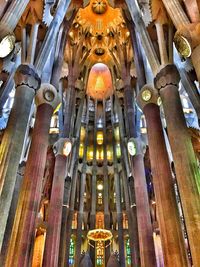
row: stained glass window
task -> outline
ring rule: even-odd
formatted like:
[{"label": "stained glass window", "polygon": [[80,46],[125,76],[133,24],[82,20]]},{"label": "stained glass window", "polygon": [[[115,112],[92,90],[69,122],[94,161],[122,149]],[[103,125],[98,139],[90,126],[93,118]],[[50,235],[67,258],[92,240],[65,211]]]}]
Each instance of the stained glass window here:
[{"label": "stained glass window", "polygon": [[130,239],[127,239],[126,242],[126,259],[128,267],[130,264],[131,266],[131,256],[130,243]]},{"label": "stained glass window", "polygon": [[69,265],[73,265],[74,263],[75,248],[75,244],[73,239],[71,237],[70,241],[69,256]]}]

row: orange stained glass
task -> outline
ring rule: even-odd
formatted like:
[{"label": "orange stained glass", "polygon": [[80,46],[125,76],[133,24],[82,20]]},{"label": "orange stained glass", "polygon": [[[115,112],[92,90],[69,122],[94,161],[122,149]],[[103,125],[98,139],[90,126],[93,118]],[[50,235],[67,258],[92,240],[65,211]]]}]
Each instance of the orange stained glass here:
[{"label": "orange stained glass", "polygon": [[112,79],[110,71],[106,65],[101,63],[98,63],[93,66],[90,72],[88,81],[87,90],[87,94],[91,96],[92,98],[100,100],[108,98],[113,93],[112,80]]}]

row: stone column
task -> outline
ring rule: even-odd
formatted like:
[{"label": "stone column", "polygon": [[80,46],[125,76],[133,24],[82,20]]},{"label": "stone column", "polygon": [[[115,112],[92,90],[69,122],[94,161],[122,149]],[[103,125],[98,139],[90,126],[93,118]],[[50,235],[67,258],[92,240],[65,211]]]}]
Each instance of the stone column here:
[{"label": "stone column", "polygon": [[49,135],[49,130],[52,113],[59,103],[59,98],[56,89],[52,85],[48,84],[42,84],[42,85],[36,96],[37,111],[36,116],[31,145],[28,158],[26,165],[24,179],[26,182],[25,196],[23,200],[23,208],[21,213],[21,217],[18,230],[19,238],[19,242],[17,248],[18,253],[15,253],[13,260],[12,266],[27,266],[32,260],[32,249],[34,245],[35,233],[35,227],[37,214],[38,214],[41,197],[42,188],[42,184],[45,167]]},{"label": "stone column", "polygon": [[[106,102],[107,101],[103,100],[103,152],[104,156],[103,163],[103,185],[103,190],[104,208],[104,223],[105,229],[109,230],[110,228],[110,220],[109,201],[109,193],[108,174],[108,169],[107,150],[107,143],[106,124]],[[106,246],[108,243],[107,241],[105,244],[105,265],[106,264],[110,256],[110,246]]]},{"label": "stone column", "polygon": [[167,126],[169,140],[171,147],[174,160],[176,176],[181,199],[188,236],[194,266],[200,266],[200,234],[199,236],[200,228],[200,175],[191,141],[186,124],[178,90],[178,86],[180,79],[178,71],[175,65],[167,65],[158,73],[155,79],[155,86],[159,91],[162,100]]},{"label": "stone column", "polygon": [[70,200],[69,210],[67,219],[66,224],[66,249],[65,262],[62,262],[62,267],[66,266],[68,267],[69,265],[69,253],[70,241],[72,229],[72,222],[74,214],[74,210],[75,200],[76,189],[78,174],[78,158],[75,163],[72,179],[72,186]]},{"label": "stone column", "polygon": [[121,266],[118,260],[117,261],[117,256],[115,254],[111,254],[113,255],[110,255],[110,257],[108,261],[107,267],[121,267]]},{"label": "stone column", "polygon": [[8,9],[1,20],[1,24],[4,25],[6,25],[9,29],[13,31],[17,25],[17,24],[26,8],[29,2],[29,0],[20,1],[16,0],[15,0],[13,1],[12,1],[8,8]]},{"label": "stone column", "polygon": [[131,157],[131,163],[132,171],[134,178],[135,195],[136,203],[136,207],[138,227],[139,241],[140,250],[141,266],[156,266],[156,262],[154,245],[153,238],[153,232],[150,215],[149,202],[148,197],[146,180],[144,166],[144,147],[140,138],[136,138],[135,141],[137,153],[134,157]]},{"label": "stone column", "polygon": [[[138,96],[138,102],[144,113],[146,119],[151,166],[156,202],[161,239],[164,258],[165,266],[184,267],[188,267],[185,244],[181,227],[181,223],[177,205],[174,187],[174,183],[171,170],[167,151],[165,141],[160,115],[160,111],[157,104],[158,98],[157,90],[148,85],[143,87]],[[149,97],[144,97],[149,95]]]},{"label": "stone column", "polygon": [[70,199],[70,195],[73,189],[72,190],[73,173],[73,169],[76,168],[77,163],[75,162],[78,160],[79,154],[79,138],[81,125],[81,121],[82,115],[84,111],[84,96],[82,96],[81,102],[78,111],[75,124],[75,125],[72,132],[71,130],[71,134],[74,138],[75,135],[74,145],[73,146],[72,152],[72,156],[70,160],[70,163],[68,175],[68,183],[67,189],[65,186],[64,198],[62,215],[61,236],[59,254],[59,266],[61,267],[66,265],[66,252],[67,254],[66,248],[67,234],[68,236],[69,229],[67,229],[67,220],[69,212]]},{"label": "stone column", "polygon": [[185,24],[190,23],[190,22],[181,5],[179,1],[177,0],[162,0],[163,3],[167,11],[175,26],[177,29],[180,26]]},{"label": "stone column", "polygon": [[[91,203],[90,222],[90,229],[95,229],[96,223],[96,208],[97,190],[96,186],[97,176],[97,162],[96,158],[97,144],[97,108],[98,104],[96,99],[95,101],[95,109],[94,128],[94,140],[93,159],[92,171],[91,188]],[[95,241],[94,243],[92,242],[94,246],[94,248],[90,247],[90,254],[91,260],[94,265],[95,262],[95,249],[96,251]]]},{"label": "stone column", "polygon": [[64,190],[64,183],[66,175],[67,159],[66,143],[70,140],[66,138],[61,138],[55,143],[54,149],[56,156],[53,181],[50,201],[48,214],[47,229],[46,239],[45,246],[43,261],[43,267],[50,266],[58,266],[59,249],[62,214],[62,210]]},{"label": "stone column", "polygon": [[80,183],[80,197],[79,204],[80,202],[79,210],[77,214],[77,223],[76,240],[76,245],[75,266],[77,266],[78,267],[80,263],[81,250],[82,238],[82,227],[84,212],[84,196],[86,180],[86,166],[83,166],[82,170],[82,174],[80,178],[81,182]]},{"label": "stone column", "polygon": [[[6,52],[4,57],[5,57],[14,49],[15,45],[15,36],[13,32],[17,25],[17,24],[21,17],[25,9],[29,2],[29,0],[28,0],[21,1],[15,0],[11,2],[7,10],[2,18],[0,22],[0,43],[3,40],[7,42],[7,47],[3,47],[5,48],[9,51]],[[10,46],[9,49],[8,48],[8,46]]]},{"label": "stone column", "polygon": [[158,71],[160,64],[159,60],[156,53],[152,42],[146,27],[143,20],[139,6],[137,0],[125,0],[126,3],[130,13],[132,20],[133,21],[134,21],[136,31],[138,32],[141,42],[148,60],[151,67],[153,73],[155,73]]},{"label": "stone column", "polygon": [[117,166],[117,164],[115,164],[114,169],[114,181],[115,185],[116,201],[117,220],[118,226],[118,234],[119,252],[119,257],[120,265],[121,267],[125,267],[125,246],[124,242],[123,225],[123,214],[121,208],[121,199],[120,190],[119,172]]},{"label": "stone column", "polygon": [[135,124],[135,114],[133,104],[133,98],[130,86],[125,86],[124,91],[124,95],[125,113],[127,117],[128,125],[128,129],[129,137],[134,138],[136,147],[137,148],[137,152],[135,156],[130,156],[131,167],[134,179],[136,206],[139,240],[140,249],[141,267],[145,266],[152,267],[156,265],[155,251],[154,247],[153,236],[153,231],[151,222],[149,204],[147,188],[145,173],[143,155],[144,157],[144,152],[145,148],[140,137],[137,136],[137,132]]},{"label": "stone column", "polygon": [[2,244],[11,202],[15,184],[17,172],[22,150],[26,131],[29,119],[31,107],[35,93],[38,88],[40,84],[40,80],[38,76],[33,68],[27,65],[20,65],[17,71],[15,76],[16,88],[16,93],[13,108],[12,108],[8,124],[3,137],[0,149],[0,160],[1,164],[0,171],[0,190],[1,194],[0,199],[0,215],[1,213],[0,222],[1,227],[0,230],[0,250]]},{"label": "stone column", "polygon": [[[122,111],[117,98],[116,97],[115,102],[117,111],[119,118],[120,143],[122,151],[123,159],[122,164],[123,168],[122,179],[123,183],[125,200],[127,216],[128,216],[128,221],[129,225],[133,226],[128,228],[129,233],[130,241],[131,254],[132,266],[140,266],[140,254],[139,247],[137,219],[136,209],[136,205],[133,206],[133,202],[135,205],[135,194],[134,181],[130,184],[129,177],[131,172],[127,152],[126,144],[124,139],[125,133],[123,121]],[[132,186],[129,185],[131,184]]]},{"label": "stone column", "polygon": [[[199,21],[195,21],[195,23],[190,23],[190,21],[181,5],[180,1],[176,0],[162,0],[163,3],[169,15],[177,30],[174,41],[177,48],[181,55],[185,57],[191,57],[192,62],[197,75],[198,81],[200,81],[200,66],[199,68],[200,58],[199,54],[200,52],[200,42],[198,29],[199,27]],[[192,2],[189,7],[189,3],[185,3],[185,4],[191,12],[189,15],[191,15],[195,17],[195,11],[199,18],[199,12],[198,8],[197,3],[193,3],[195,4],[197,10],[194,11],[194,5],[192,8]],[[192,22],[197,19],[193,18],[192,17]]]},{"label": "stone column", "polygon": [[16,179],[15,187],[14,188],[13,196],[10,209],[7,223],[4,238],[2,248],[0,256],[0,266],[5,266],[6,257],[8,250],[9,245],[11,241],[11,236],[13,225],[17,207],[17,203],[19,198],[19,193],[21,189],[22,181],[24,173],[24,166],[20,167],[19,167]]},{"label": "stone column", "polygon": [[[86,184],[86,179],[87,161],[87,149],[89,141],[88,138],[88,127],[85,127],[86,135],[85,133],[84,148],[83,162],[80,180],[80,191],[79,206],[79,210],[77,214],[77,222],[76,241],[76,247],[75,252],[76,250],[75,262],[75,266],[79,267],[80,261],[81,252],[82,238],[82,226],[84,215],[84,195]],[[87,110],[87,119],[89,114],[89,112]]]}]

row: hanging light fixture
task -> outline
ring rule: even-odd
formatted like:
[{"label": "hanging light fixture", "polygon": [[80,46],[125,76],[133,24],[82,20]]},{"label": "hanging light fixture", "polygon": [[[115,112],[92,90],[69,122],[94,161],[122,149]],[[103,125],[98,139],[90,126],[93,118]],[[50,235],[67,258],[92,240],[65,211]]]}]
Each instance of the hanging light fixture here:
[{"label": "hanging light fixture", "polygon": [[97,184],[97,190],[102,191],[103,189],[103,182],[102,181],[98,181]]}]

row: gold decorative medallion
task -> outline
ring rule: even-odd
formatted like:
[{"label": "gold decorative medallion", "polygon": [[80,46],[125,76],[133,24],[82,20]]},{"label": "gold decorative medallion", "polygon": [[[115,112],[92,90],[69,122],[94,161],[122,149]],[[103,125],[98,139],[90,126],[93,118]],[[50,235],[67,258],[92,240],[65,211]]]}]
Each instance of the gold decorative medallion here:
[{"label": "gold decorative medallion", "polygon": [[151,99],[152,95],[151,91],[147,89],[143,91],[142,94],[142,99],[146,102],[147,102]]},{"label": "gold decorative medallion", "polygon": [[178,50],[179,54],[185,58],[190,57],[192,52],[191,47],[189,42],[186,38],[179,34],[176,34],[174,40],[175,45],[177,50]]}]

